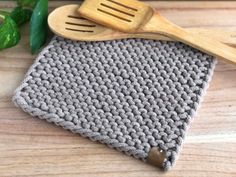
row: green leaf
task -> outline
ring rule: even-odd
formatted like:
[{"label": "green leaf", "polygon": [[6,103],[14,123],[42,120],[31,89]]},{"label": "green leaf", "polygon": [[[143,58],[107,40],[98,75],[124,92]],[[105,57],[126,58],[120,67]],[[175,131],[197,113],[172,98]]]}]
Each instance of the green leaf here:
[{"label": "green leaf", "polygon": [[14,46],[18,43],[20,39],[20,35],[18,27],[14,20],[11,17],[3,15],[0,14],[0,18],[4,20],[3,21],[0,25],[0,50],[3,49],[8,48]]},{"label": "green leaf", "polygon": [[17,0],[17,4],[20,6],[27,7],[32,7],[33,8],[36,4],[38,0]]},{"label": "green leaf", "polygon": [[29,9],[24,9],[20,6],[17,7],[12,11],[10,15],[13,20],[15,21],[18,26],[19,26],[30,20],[31,14],[32,16],[32,11]]},{"label": "green leaf", "polygon": [[31,18],[30,23],[30,43],[31,51],[33,54],[36,53],[45,42],[47,37],[48,25],[47,25],[48,7],[48,0],[39,0],[36,5]]}]

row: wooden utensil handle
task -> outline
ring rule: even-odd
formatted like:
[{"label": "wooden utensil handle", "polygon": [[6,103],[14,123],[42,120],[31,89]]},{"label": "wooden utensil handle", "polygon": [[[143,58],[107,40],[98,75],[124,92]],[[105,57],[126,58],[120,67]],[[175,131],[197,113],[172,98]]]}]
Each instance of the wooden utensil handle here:
[{"label": "wooden utensil handle", "polygon": [[227,45],[224,44],[216,40],[209,37],[205,37],[197,34],[192,34],[188,32],[180,27],[172,23],[163,17],[161,17],[158,13],[154,14],[150,21],[142,28],[142,30],[147,32],[158,33],[168,37],[179,41],[189,45],[206,53],[211,55],[230,63],[236,64],[236,49]]},{"label": "wooden utensil handle", "polygon": [[[236,47],[236,30],[235,32],[231,30],[232,31],[221,29],[216,28],[212,29],[196,28],[185,28],[185,30],[192,34],[201,35],[205,37],[211,36],[211,38],[214,38],[221,42],[231,46]],[[128,38],[126,37],[133,38],[137,38],[152,39],[170,41],[174,41],[174,39],[170,39],[169,37],[161,35],[162,34],[142,33],[129,34],[127,33],[120,33],[116,34],[116,32],[113,32],[108,35],[104,35],[102,36],[103,38],[108,37],[108,39],[111,39],[111,34],[113,38]]]}]

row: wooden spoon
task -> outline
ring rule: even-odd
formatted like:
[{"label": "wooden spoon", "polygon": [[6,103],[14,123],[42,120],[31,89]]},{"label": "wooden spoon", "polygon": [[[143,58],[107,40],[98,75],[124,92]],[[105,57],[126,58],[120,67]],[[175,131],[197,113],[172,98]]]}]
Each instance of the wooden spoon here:
[{"label": "wooden spoon", "polygon": [[160,15],[152,8],[148,5],[144,3],[140,2],[136,0],[85,0],[80,7],[78,11],[82,16],[91,20],[95,22],[112,28],[118,30],[128,33],[149,33],[153,34],[157,33],[182,42],[187,44],[204,52],[214,56],[224,61],[236,64],[236,49],[235,49],[209,37],[205,37],[197,34],[193,34],[170,22],[166,19]]},{"label": "wooden spoon", "polygon": [[[83,18],[78,14],[77,10],[80,6],[77,4],[73,4],[69,5],[62,6],[56,9],[50,14],[48,18],[48,22],[49,26],[53,32],[59,36],[70,39],[74,40],[89,41],[101,41],[118,39],[131,38],[141,38],[161,40],[172,40],[164,36],[158,34],[140,33],[125,33],[115,30],[106,27],[95,23],[89,20]],[[189,32],[206,36],[212,36],[216,38],[225,43],[232,45],[236,45],[236,33],[222,30],[213,30],[205,29],[193,28],[191,29],[187,29]]]}]

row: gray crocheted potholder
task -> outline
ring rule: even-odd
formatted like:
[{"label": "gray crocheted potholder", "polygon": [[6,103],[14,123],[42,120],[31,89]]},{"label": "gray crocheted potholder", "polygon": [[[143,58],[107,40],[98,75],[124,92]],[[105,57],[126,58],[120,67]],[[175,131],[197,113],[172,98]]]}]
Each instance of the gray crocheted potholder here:
[{"label": "gray crocheted potholder", "polygon": [[56,124],[81,135],[108,145],[135,157],[154,164],[161,163],[163,169],[167,170],[173,165],[181,146],[187,128],[194,115],[213,72],[215,60],[211,57],[181,43],[175,42],[163,42],[151,40],[137,39],[118,40],[103,42],[76,42],[58,37],[54,37],[49,46],[44,49],[26,75],[20,87],[16,91],[12,101],[26,112],[32,115]]}]

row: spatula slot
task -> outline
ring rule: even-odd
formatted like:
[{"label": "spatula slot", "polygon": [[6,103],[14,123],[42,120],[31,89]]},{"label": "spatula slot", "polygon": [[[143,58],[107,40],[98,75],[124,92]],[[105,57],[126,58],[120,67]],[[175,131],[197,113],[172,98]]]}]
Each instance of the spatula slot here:
[{"label": "spatula slot", "polygon": [[69,15],[66,17],[77,19],[84,20],[88,20],[82,17],[70,15]]},{"label": "spatula slot", "polygon": [[129,33],[136,30],[145,24],[145,21],[148,21],[152,16],[154,12],[154,10],[149,6],[139,1],[133,0],[85,0],[78,10],[78,14],[86,18],[99,24],[125,32],[129,32]]},{"label": "spatula slot", "polygon": [[113,10],[124,14],[129,16],[134,17],[135,15],[129,13],[116,8],[105,4],[104,3],[100,3],[101,6],[108,8]]},{"label": "spatula slot", "polygon": [[108,1],[115,4],[123,7],[137,12],[138,10],[134,8],[123,4],[115,1],[113,0],[106,0]]},{"label": "spatula slot", "polygon": [[89,30],[82,30],[70,28],[64,28],[67,30],[81,32],[86,32],[93,33],[95,31]]},{"label": "spatula slot", "polygon": [[99,8],[97,10],[101,12],[114,17],[127,22],[131,22],[131,20],[121,17],[106,11]]},{"label": "spatula slot", "polygon": [[65,24],[78,26],[89,27],[96,27],[96,25],[80,24],[81,23],[79,23],[65,22]]}]

